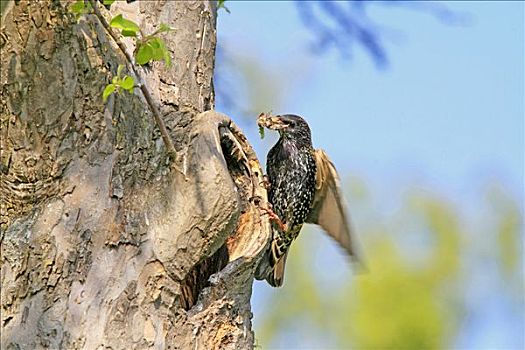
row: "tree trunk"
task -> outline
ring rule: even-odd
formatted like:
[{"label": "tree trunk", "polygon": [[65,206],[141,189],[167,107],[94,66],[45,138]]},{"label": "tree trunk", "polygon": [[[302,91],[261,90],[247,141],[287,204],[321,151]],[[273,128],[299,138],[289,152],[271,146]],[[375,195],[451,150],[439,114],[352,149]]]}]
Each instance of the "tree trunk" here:
[{"label": "tree trunk", "polygon": [[[111,14],[100,8],[107,17],[120,13],[138,23],[145,33],[151,33],[163,22],[176,29],[163,37],[172,56],[172,67],[156,62],[144,73],[146,86],[151,92],[177,150],[177,160],[172,162],[140,90],[113,96],[104,105],[101,93],[125,58],[94,14],[84,15],[78,22],[68,9],[70,2],[31,1],[3,4],[1,36],[1,223],[1,349],[61,348],[66,349],[251,349],[255,340],[251,327],[250,297],[254,269],[269,241],[269,223],[256,206],[267,203],[259,162],[242,133],[226,116],[213,112],[214,96],[212,80],[216,39],[216,3],[209,1],[150,1],[112,4]],[[132,52],[132,41],[126,42]]]}]

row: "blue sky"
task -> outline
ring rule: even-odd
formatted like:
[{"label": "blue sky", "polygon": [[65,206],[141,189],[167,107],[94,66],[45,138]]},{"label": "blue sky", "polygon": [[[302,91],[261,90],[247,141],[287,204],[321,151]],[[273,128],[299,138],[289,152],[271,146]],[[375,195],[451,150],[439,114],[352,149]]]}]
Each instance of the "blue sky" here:
[{"label": "blue sky", "polygon": [[[385,199],[384,205],[396,206],[399,198],[407,188],[421,187],[443,195],[467,212],[479,217],[481,195],[489,184],[498,183],[523,206],[524,136],[524,2],[455,1],[446,4],[450,10],[467,14],[466,21],[459,25],[447,25],[429,14],[392,6],[370,5],[369,14],[376,22],[390,29],[384,43],[389,58],[389,67],[379,70],[364,50],[356,46],[351,60],[344,60],[335,49],[319,55],[311,53],[308,48],[315,36],[299,21],[295,2],[247,2],[227,1],[231,14],[221,11],[218,20],[218,43],[228,52],[238,57],[249,57],[260,62],[260,84],[274,84],[281,98],[274,100],[263,99],[263,111],[304,115],[311,125],[315,147],[326,149],[344,177],[351,173],[365,180],[375,195]],[[464,330],[458,341],[460,348],[494,344],[514,346],[516,332],[523,327],[523,317],[512,313],[512,307],[501,301],[480,311],[477,319]],[[231,113],[218,98],[217,109],[228,114],[241,125],[262,160],[273,139],[260,141],[254,119],[251,123]],[[260,284],[255,284],[255,298],[263,294]]]},{"label": "blue sky", "polygon": [[[343,173],[351,171],[366,178],[374,187],[383,188],[385,172],[402,186],[403,182],[423,181],[454,196],[474,190],[488,181],[499,180],[518,196],[522,189],[523,171],[524,67],[523,2],[472,2],[449,2],[449,9],[470,15],[464,25],[445,25],[430,14],[389,6],[371,5],[370,14],[378,23],[394,30],[384,43],[391,63],[387,69],[379,70],[362,49],[356,48],[352,60],[343,60],[335,49],[320,55],[313,55],[307,48],[313,37],[300,21],[293,2],[228,2],[231,13],[220,12],[218,26],[219,44],[238,55],[257,57],[266,69],[285,86],[283,102],[278,106],[268,103],[268,108],[277,113],[297,113],[307,118],[312,127],[315,145],[327,150]],[[252,136],[252,141],[259,153],[264,153],[268,146]],[[221,109],[220,99],[216,108]]]}]

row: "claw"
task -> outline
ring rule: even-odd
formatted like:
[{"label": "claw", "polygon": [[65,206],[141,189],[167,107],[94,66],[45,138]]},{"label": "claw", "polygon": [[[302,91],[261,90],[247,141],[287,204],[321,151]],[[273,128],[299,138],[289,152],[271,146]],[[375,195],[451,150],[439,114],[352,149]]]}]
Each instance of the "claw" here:
[{"label": "claw", "polygon": [[260,207],[260,211],[261,210],[264,212],[263,215],[269,215],[269,217],[270,221],[274,221],[278,226],[280,230],[284,233],[285,232],[287,232],[287,225],[284,223],[282,221],[275,213],[271,208],[268,208]]}]

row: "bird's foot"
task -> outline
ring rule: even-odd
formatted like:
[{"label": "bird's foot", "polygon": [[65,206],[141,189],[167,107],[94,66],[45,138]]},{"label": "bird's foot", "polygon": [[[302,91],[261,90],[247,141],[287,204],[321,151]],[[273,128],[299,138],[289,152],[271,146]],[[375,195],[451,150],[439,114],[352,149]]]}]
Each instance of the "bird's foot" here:
[{"label": "bird's foot", "polygon": [[287,230],[287,225],[284,223],[282,221],[274,211],[270,208],[268,208],[260,207],[260,211],[261,210],[264,212],[263,215],[268,215],[270,220],[271,221],[275,222],[278,226],[279,228],[282,232],[286,232]]},{"label": "bird's foot", "polygon": [[269,205],[267,207],[263,207],[261,204],[262,198],[259,196],[254,196],[249,199],[251,203],[252,202],[263,212],[262,215],[268,215],[270,220],[276,223],[282,232],[286,232],[288,228],[288,226],[284,223],[282,221],[277,214],[273,211],[272,206],[269,202],[267,205]]}]

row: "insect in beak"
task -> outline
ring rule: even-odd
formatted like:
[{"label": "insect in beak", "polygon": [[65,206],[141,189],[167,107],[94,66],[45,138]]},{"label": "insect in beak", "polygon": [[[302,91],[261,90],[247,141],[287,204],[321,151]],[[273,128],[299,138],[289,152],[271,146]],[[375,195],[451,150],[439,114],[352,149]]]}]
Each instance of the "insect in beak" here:
[{"label": "insect in beak", "polygon": [[280,130],[284,129],[288,127],[288,124],[283,121],[280,117],[281,116],[274,116],[268,115],[264,113],[261,113],[258,118],[258,124],[259,126],[274,130]]}]

